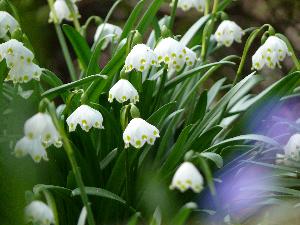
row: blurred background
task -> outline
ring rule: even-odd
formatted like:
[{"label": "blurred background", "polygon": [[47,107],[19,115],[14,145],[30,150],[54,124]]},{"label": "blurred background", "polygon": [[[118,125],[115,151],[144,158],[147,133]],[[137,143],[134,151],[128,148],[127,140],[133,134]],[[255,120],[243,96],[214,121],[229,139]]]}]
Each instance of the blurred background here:
[{"label": "blurred background", "polygon": [[[50,182],[52,178],[47,177],[46,169],[51,165],[44,162],[38,165],[33,162],[29,157],[25,159],[16,159],[11,153],[13,148],[12,143],[6,143],[7,136],[0,136],[0,206],[0,224],[15,224],[15,218],[21,218],[25,201],[25,190],[31,190],[34,184]],[[259,26],[265,23],[270,23],[275,27],[276,31],[284,34],[289,38],[295,49],[298,56],[300,52],[300,0],[237,0],[226,10],[231,20],[235,21],[243,28],[247,28],[253,26]],[[65,82],[69,81],[67,69],[56,35],[53,25],[48,23],[49,8],[46,0],[12,0],[13,4],[17,7],[21,20],[21,25],[24,31],[30,39],[35,50],[36,57],[42,67],[48,68],[60,76]],[[23,123],[35,109],[36,105],[35,100],[25,103],[20,99],[19,103],[15,104],[16,110],[20,114],[10,114],[11,119],[7,117],[1,118],[0,127],[10,126],[16,136],[21,137],[23,130]],[[90,15],[97,15],[104,19],[114,2],[111,0],[83,0],[78,3],[82,24]],[[193,10],[188,13],[178,10],[175,25],[175,34],[181,34],[185,31],[197,20],[203,15]],[[118,25],[122,27],[124,23],[137,1],[135,0],[124,0],[116,9],[109,22]],[[276,70],[271,73],[267,71],[262,73],[268,74],[260,89],[275,81],[288,72],[292,64],[291,60],[285,60],[282,70]],[[242,55],[242,45],[236,44],[231,48],[222,49],[215,57],[222,58],[226,55],[231,54]],[[160,17],[170,14],[169,2],[166,1],[159,13]],[[89,30],[87,38],[91,46],[96,26],[91,26]],[[247,74],[250,73],[251,65],[251,61],[249,57],[247,68]],[[8,121],[13,121],[13,124],[7,124]],[[102,58],[107,61],[108,56]],[[216,80],[220,76],[215,76]],[[254,52],[256,48],[251,49]],[[257,42],[257,46],[261,43]]]}]

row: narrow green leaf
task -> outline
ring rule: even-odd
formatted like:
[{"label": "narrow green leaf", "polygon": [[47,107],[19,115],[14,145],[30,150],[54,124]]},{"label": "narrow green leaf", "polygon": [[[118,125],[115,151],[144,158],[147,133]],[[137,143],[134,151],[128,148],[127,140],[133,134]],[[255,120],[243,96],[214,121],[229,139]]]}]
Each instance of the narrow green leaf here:
[{"label": "narrow green leaf", "polygon": [[185,204],[175,216],[170,224],[175,225],[183,225],[187,224],[187,221],[190,215],[193,210],[197,209],[197,204],[193,202],[188,202],[190,203]]},{"label": "narrow green leaf", "polygon": [[162,120],[166,118],[166,115],[169,115],[171,110],[175,108],[176,104],[176,102],[171,102],[166,104],[161,107],[150,116],[147,120],[147,122],[156,126],[160,124],[162,121]]},{"label": "narrow green leaf", "polygon": [[162,219],[161,212],[159,208],[160,207],[157,207],[153,215],[151,220],[150,225],[161,225]]},{"label": "narrow green leaf", "polygon": [[223,166],[223,160],[221,156],[219,154],[211,152],[202,152],[204,153],[200,153],[199,156],[212,160],[216,165],[218,168],[222,168]]}]

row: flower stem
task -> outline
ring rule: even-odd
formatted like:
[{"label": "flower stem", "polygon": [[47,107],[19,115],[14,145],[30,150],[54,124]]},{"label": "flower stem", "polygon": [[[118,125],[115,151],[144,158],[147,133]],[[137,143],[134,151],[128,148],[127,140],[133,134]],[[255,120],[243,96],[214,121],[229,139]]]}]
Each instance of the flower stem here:
[{"label": "flower stem", "polygon": [[208,15],[209,14],[210,6],[210,0],[205,0],[205,10],[204,15]]},{"label": "flower stem", "polygon": [[88,224],[91,225],[95,225],[95,223],[92,211],[85,188],[79,168],[72,148],[69,140],[66,134],[64,129],[61,125],[57,118],[54,103],[51,102],[47,99],[43,99],[46,101],[48,110],[57,129],[62,138],[64,148],[66,152],[72,168],[73,174],[74,172],[75,179],[80,190],[80,195],[84,206],[85,206],[87,210],[87,214]]},{"label": "flower stem", "polygon": [[71,1],[72,0],[66,0],[66,3],[71,13],[73,21],[74,26],[76,30],[80,33],[81,33],[81,27],[78,19],[78,15],[76,13],[74,9],[73,4]]},{"label": "flower stem", "polygon": [[218,8],[219,0],[214,0],[213,11],[212,9],[212,14],[215,14],[218,10]]},{"label": "flower stem", "polygon": [[173,2],[171,14],[170,19],[169,26],[169,30],[172,30],[174,23],[176,15],[176,11],[178,3],[178,0],[174,0]]}]

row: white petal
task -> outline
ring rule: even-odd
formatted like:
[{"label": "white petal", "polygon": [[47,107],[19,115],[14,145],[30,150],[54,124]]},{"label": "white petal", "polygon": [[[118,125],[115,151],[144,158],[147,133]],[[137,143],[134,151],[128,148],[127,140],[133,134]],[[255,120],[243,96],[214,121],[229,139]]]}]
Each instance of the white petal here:
[{"label": "white petal", "polygon": [[52,211],[50,207],[41,201],[38,201],[36,200],[32,202],[25,208],[25,215],[27,224],[29,222],[31,222],[33,223],[47,225],[54,224],[54,216]]}]

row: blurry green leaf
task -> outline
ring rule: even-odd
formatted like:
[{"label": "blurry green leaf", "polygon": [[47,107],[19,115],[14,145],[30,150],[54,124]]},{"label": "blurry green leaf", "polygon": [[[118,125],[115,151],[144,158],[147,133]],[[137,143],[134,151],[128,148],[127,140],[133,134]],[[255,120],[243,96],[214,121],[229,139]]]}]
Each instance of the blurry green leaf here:
[{"label": "blurry green leaf", "polygon": [[162,219],[161,213],[159,207],[157,207],[153,215],[151,220],[150,225],[161,225]]},{"label": "blurry green leaf", "polygon": [[57,87],[63,85],[63,83],[56,74],[55,75],[52,71],[45,69],[44,68],[41,76],[41,80],[47,83],[48,84],[52,87]]},{"label": "blurry green leaf", "polygon": [[206,112],[207,106],[207,91],[203,91],[205,92],[202,92],[198,100],[194,110],[193,115],[192,113],[191,123],[195,123],[197,121],[201,121],[203,118]]},{"label": "blurry green leaf", "polygon": [[200,166],[201,170],[201,171],[204,175],[206,179],[208,186],[212,195],[214,195],[216,194],[214,182],[213,176],[210,168],[209,167],[208,163],[203,158],[199,157],[198,158],[198,163],[199,161],[198,165]]},{"label": "blurry green leaf", "polygon": [[136,213],[132,216],[127,224],[128,225],[137,225],[138,221],[138,218],[141,216],[139,212],[137,213]]},{"label": "blurry green leaf", "polygon": [[40,193],[45,190],[53,191],[64,194],[65,195],[70,196],[71,194],[71,190],[67,188],[53,185],[38,184],[33,187],[33,191],[35,194]]},{"label": "blurry green leaf", "polygon": [[87,213],[87,211],[85,207],[83,207],[80,214],[77,225],[85,225],[86,221]]},{"label": "blurry green leaf", "polygon": [[221,156],[219,154],[211,152],[202,152],[204,153],[200,153],[199,156],[212,160],[216,165],[218,168],[222,168],[223,166],[223,160]]},{"label": "blurry green leaf", "polygon": [[106,168],[108,164],[114,160],[117,155],[118,151],[117,147],[116,149],[114,149],[110,152],[109,153],[100,163],[100,166],[102,170]]},{"label": "blurry green leaf", "polygon": [[226,78],[223,78],[214,83],[212,87],[209,90],[207,94],[208,101],[207,104],[209,106],[211,105],[219,92],[222,86],[226,80]]},{"label": "blurry green leaf", "polygon": [[147,120],[147,122],[156,126],[160,125],[162,121],[166,118],[166,116],[170,114],[170,111],[174,109],[176,105],[176,102],[170,102],[164,105],[152,114]]},{"label": "blurry green leaf", "polygon": [[190,215],[193,210],[197,209],[197,207],[196,203],[190,202],[186,204],[185,204],[175,216],[170,224],[175,225],[183,225],[187,224],[187,221]]},{"label": "blurry green leaf", "polygon": [[216,126],[209,129],[203,133],[197,138],[195,140],[193,143],[191,148],[199,152],[200,152],[209,147],[217,135],[218,134],[220,133],[223,128],[224,127],[218,126]]}]

